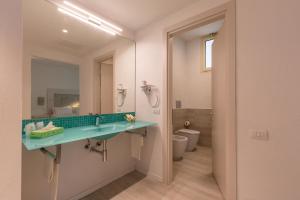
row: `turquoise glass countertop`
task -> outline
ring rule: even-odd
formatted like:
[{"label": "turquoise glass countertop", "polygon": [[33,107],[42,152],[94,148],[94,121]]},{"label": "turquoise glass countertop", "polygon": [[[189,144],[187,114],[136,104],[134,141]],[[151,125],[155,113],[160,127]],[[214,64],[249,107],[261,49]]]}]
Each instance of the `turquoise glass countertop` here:
[{"label": "turquoise glass countertop", "polygon": [[107,123],[96,126],[85,126],[65,129],[63,133],[45,138],[41,139],[33,139],[28,136],[24,135],[22,141],[25,146],[27,150],[34,150],[42,148],[47,147],[73,142],[86,139],[93,138],[100,140],[108,139],[117,135],[120,133],[131,130],[158,125],[153,122],[138,121],[131,123],[125,121],[121,121],[119,122]]}]

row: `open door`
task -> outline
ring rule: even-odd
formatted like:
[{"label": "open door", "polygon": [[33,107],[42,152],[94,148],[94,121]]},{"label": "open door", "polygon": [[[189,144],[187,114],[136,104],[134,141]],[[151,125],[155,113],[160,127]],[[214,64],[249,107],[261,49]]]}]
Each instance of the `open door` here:
[{"label": "open door", "polygon": [[108,114],[113,113],[113,89],[113,65],[111,64],[101,63],[100,66],[100,95],[101,99],[100,102],[100,106],[101,114]]},{"label": "open door", "polygon": [[235,66],[235,46],[234,17],[226,14],[223,26],[216,36],[214,41],[212,53],[213,54],[212,61],[212,106],[213,110],[212,132],[213,158],[213,173],[226,200],[236,199],[236,146],[235,123]]}]

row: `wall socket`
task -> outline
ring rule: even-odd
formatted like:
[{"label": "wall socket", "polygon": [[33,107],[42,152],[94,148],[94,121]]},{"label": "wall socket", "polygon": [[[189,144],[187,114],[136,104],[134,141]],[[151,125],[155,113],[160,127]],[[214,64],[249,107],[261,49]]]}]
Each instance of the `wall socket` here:
[{"label": "wall socket", "polygon": [[268,130],[251,130],[249,131],[250,133],[250,137],[255,140],[261,140],[268,141],[269,139],[269,134]]}]

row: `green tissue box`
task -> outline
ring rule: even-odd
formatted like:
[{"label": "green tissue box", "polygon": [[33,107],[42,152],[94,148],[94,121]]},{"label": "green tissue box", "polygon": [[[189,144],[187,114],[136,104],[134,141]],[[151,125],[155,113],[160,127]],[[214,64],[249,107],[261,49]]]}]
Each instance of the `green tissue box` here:
[{"label": "green tissue box", "polygon": [[62,127],[55,127],[50,130],[36,130],[31,132],[30,137],[31,138],[38,138],[36,139],[48,137],[55,135],[60,134],[64,132],[64,128]]}]

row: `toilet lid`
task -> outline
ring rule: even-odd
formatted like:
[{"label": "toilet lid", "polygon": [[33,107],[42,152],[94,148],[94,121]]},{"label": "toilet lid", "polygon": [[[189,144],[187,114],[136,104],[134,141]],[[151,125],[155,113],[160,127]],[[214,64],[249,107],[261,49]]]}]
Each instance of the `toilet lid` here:
[{"label": "toilet lid", "polygon": [[196,134],[200,134],[200,131],[188,129],[181,129],[175,132],[180,133]]}]

